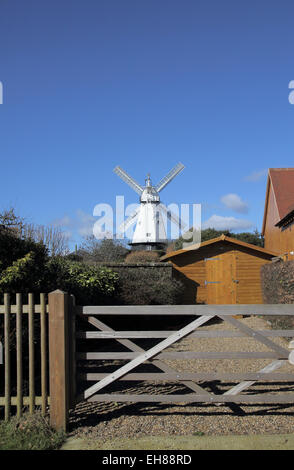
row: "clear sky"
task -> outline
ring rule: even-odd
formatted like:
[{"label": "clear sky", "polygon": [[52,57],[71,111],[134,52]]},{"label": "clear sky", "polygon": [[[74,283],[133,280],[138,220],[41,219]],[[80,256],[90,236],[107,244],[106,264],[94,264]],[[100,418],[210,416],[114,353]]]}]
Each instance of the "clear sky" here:
[{"label": "clear sky", "polygon": [[0,0],[0,81],[3,87],[3,102],[0,106],[0,148],[1,162],[0,209],[14,207],[19,215],[36,224],[58,224],[71,234],[71,243],[78,242],[93,223],[93,210],[96,204],[105,203],[115,206],[115,195],[125,195],[126,204],[138,202],[138,196],[113,173],[113,167],[120,165],[142,184],[148,171],[155,184],[180,160],[186,168],[161,194],[164,203],[201,203],[203,226],[214,225],[217,229],[227,225],[238,231],[261,229],[264,205],[267,167],[293,167],[294,131],[294,106],[289,103],[289,82],[294,79],[294,0],[49,0]]}]

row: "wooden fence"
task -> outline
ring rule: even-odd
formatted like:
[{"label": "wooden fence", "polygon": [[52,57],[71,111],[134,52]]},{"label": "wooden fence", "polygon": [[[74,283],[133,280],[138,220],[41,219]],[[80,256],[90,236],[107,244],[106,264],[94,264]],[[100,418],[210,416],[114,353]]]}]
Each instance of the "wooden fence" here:
[{"label": "wooden fence", "polygon": [[[33,294],[28,294],[28,304],[23,305],[23,295],[19,293],[16,296],[16,303],[12,306],[10,294],[4,294],[4,305],[0,305],[0,320],[2,320],[3,331],[0,332],[3,344],[4,354],[4,364],[0,365],[0,375],[2,384],[3,384],[2,373],[4,376],[4,396],[0,396],[0,406],[4,406],[5,412],[5,419],[8,420],[11,414],[11,406],[16,406],[17,410],[17,416],[20,417],[24,406],[28,406],[31,413],[35,410],[36,405],[40,406],[44,415],[49,401],[47,389],[47,362],[48,358],[47,345],[47,319],[48,307],[45,300],[45,294],[40,294],[40,304],[35,305]],[[39,378],[41,394],[37,397],[35,393],[36,387],[36,358],[40,368]],[[26,365],[27,377],[23,375],[24,363],[23,354],[24,342],[26,341],[28,361]],[[36,316],[39,321],[38,327],[39,351],[36,351],[35,342],[36,324]],[[28,383],[28,394],[24,396],[23,391],[24,385]],[[14,359],[13,368],[11,363],[12,355]],[[12,388],[16,394],[12,397]],[[28,333],[24,339],[24,332]],[[12,387],[12,376],[13,378],[14,386]],[[35,358],[37,353],[39,353],[39,357]]]},{"label": "wooden fence", "polygon": [[[56,291],[48,295],[48,306],[42,293],[39,304],[35,305],[33,295],[29,293],[27,305],[22,305],[22,295],[17,293],[15,306],[11,304],[9,294],[5,295],[4,305],[0,307],[0,317],[4,315],[3,329],[4,353],[4,365],[0,365],[0,380],[4,371],[4,396],[0,398],[0,406],[5,406],[5,418],[9,419],[12,406],[16,406],[18,416],[22,414],[23,405],[27,405],[32,413],[37,405],[45,412],[50,402],[50,424],[57,429],[67,429],[69,409],[79,401],[150,402],[173,403],[177,402],[198,403],[294,403],[294,371],[279,373],[275,371],[286,364],[293,364],[288,348],[276,343],[274,339],[278,337],[294,338],[294,330],[253,330],[241,319],[236,319],[236,315],[256,316],[271,315],[294,315],[294,305],[195,305],[173,306],[75,306],[73,297],[61,291]],[[255,351],[206,351],[178,351],[174,346],[182,339],[189,336],[195,338],[231,338],[246,337],[253,338],[263,345],[263,350]],[[268,364],[253,372],[214,372],[182,372],[177,370],[177,360],[205,359],[213,365],[215,360],[222,359],[236,360],[257,358],[270,360]],[[165,382],[181,384],[186,387],[183,393],[146,394],[142,383]],[[256,383],[267,382],[279,383],[281,380],[290,385],[288,393],[256,393],[251,388],[247,394],[247,389]],[[28,364],[28,395],[23,394],[23,331],[24,316],[27,324]],[[207,389],[207,382],[217,380],[237,383],[223,393],[213,393]],[[136,382],[138,392],[125,393],[109,390],[113,385],[120,389],[128,381]],[[204,325],[213,319],[230,324],[230,329],[205,329]],[[136,368],[146,364],[156,368],[156,372],[139,372]],[[16,394],[12,396],[11,371],[16,375]],[[105,340],[110,340],[121,347],[107,350]],[[169,331],[172,316],[180,326]],[[101,366],[112,363],[112,372],[102,370]],[[93,372],[86,367],[90,364],[99,367],[99,372]],[[41,381],[39,385],[40,395],[36,396],[36,378]],[[154,342],[151,346],[142,346],[141,340]],[[15,331],[10,325],[15,315]],[[40,365],[38,375],[35,370],[36,361]],[[160,318],[166,329],[159,329]],[[92,339],[92,351],[86,348]],[[11,359],[12,353],[15,359],[15,371]],[[139,319],[139,329],[135,323],[135,318]],[[148,329],[143,329],[144,319]],[[50,401],[48,395],[48,385],[50,390]],[[165,350],[171,346],[173,350]]]}]

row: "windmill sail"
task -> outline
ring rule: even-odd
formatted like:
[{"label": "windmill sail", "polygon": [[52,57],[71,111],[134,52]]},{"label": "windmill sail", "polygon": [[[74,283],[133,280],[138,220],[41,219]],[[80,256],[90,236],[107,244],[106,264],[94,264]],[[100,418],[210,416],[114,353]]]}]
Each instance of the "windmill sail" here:
[{"label": "windmill sail", "polygon": [[121,168],[122,167],[116,166],[113,171],[125,182],[136,192],[140,195],[142,194],[143,190],[143,189],[139,183],[138,183]]},{"label": "windmill sail", "polygon": [[166,216],[182,230],[183,230],[186,228],[186,224],[175,214],[169,210],[167,208],[164,204],[160,203],[159,206],[160,210],[166,214]]},{"label": "windmill sail", "polygon": [[119,233],[123,233],[126,232],[129,227],[135,222],[140,211],[140,205],[119,227]]},{"label": "windmill sail", "polygon": [[177,175],[185,168],[183,164],[181,163],[179,163],[159,182],[155,188],[158,193],[172,181],[175,177]]}]

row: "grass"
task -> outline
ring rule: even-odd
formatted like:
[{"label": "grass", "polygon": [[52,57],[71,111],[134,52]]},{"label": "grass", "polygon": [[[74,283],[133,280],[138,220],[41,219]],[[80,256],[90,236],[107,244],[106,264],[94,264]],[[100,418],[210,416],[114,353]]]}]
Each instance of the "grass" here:
[{"label": "grass", "polygon": [[47,417],[43,417],[40,412],[36,412],[33,414],[26,413],[20,418],[12,417],[10,421],[4,421],[0,422],[0,450],[51,450],[60,448],[64,441],[66,436],[63,432],[57,432],[50,427]]}]

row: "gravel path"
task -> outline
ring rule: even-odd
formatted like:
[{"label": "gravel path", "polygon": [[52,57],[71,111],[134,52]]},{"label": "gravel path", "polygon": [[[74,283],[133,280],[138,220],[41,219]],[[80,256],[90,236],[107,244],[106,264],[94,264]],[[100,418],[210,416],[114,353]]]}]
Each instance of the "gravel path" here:
[{"label": "gravel path", "polygon": [[[140,403],[136,404],[106,403],[95,403],[81,402],[70,413],[71,436],[98,440],[102,442],[116,438],[130,438],[134,437],[202,434],[209,435],[284,434],[294,432],[294,405],[253,405],[224,404],[220,405],[200,403],[195,405],[185,404],[159,404]],[[172,351],[268,351],[267,347],[251,338],[191,338],[187,337],[167,350]],[[225,360],[195,360],[175,361],[165,360],[164,362],[180,371],[193,372],[210,372],[214,371],[233,372],[255,372],[271,362],[271,359]],[[139,387],[135,382],[119,382],[124,388],[123,393],[161,393],[165,394],[175,392],[180,393],[188,391],[183,384],[141,382]],[[266,382],[252,385],[248,390],[259,393],[279,390],[282,394],[294,389],[294,383],[281,382],[276,385]],[[240,320],[250,328],[262,330],[271,328],[265,320],[255,317],[247,317]],[[222,393],[235,385],[214,381],[200,384],[209,391]],[[221,322],[202,326],[203,330],[224,330],[235,329],[230,324]],[[287,348],[289,338],[273,338],[274,342]],[[286,360],[284,365],[277,372],[293,372],[293,367]]]}]

